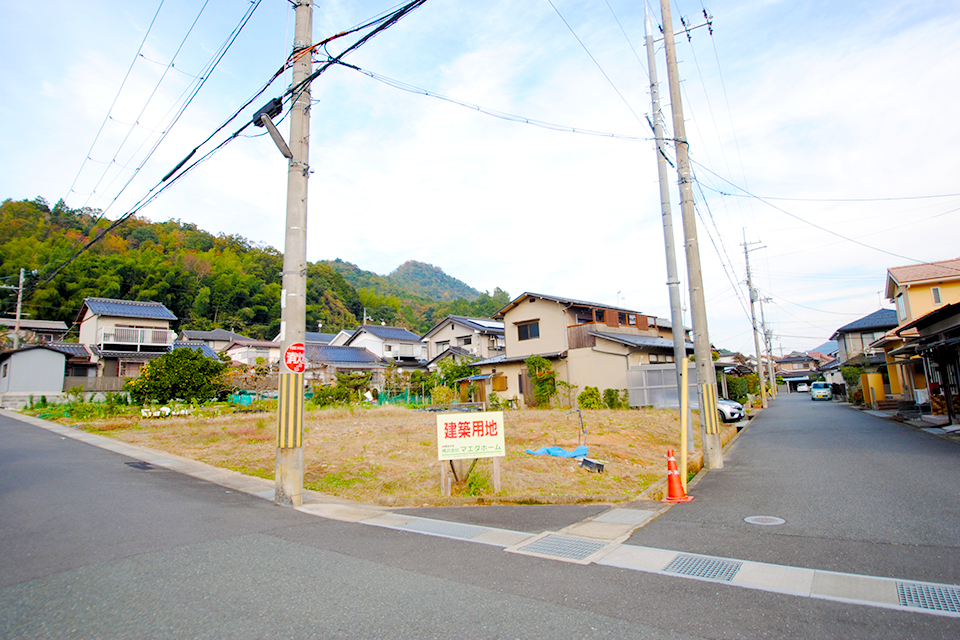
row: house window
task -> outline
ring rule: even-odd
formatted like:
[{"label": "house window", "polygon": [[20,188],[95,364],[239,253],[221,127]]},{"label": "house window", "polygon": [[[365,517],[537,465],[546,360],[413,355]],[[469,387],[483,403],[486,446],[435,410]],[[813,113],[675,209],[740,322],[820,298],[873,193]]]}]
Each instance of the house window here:
[{"label": "house window", "polygon": [[437,355],[442,353],[449,349],[450,345],[449,346],[449,341],[437,342]]},{"label": "house window", "polygon": [[527,323],[518,325],[518,340],[522,341],[525,340],[539,338],[540,334],[539,329],[539,322],[537,321]]},{"label": "house window", "polygon": [[898,313],[898,317],[900,321],[906,320],[906,312],[903,294],[901,293],[896,296],[896,304]]},{"label": "house window", "polygon": [[661,360],[659,360],[660,356],[657,354],[651,354],[650,353],[649,358],[650,363],[657,363]]},{"label": "house window", "polygon": [[392,346],[388,344],[385,344],[384,347],[384,352],[391,352],[392,350]]},{"label": "house window", "polygon": [[119,377],[137,377],[140,375],[143,365],[143,363],[139,361],[121,361],[119,365]]},{"label": "house window", "polygon": [[605,314],[604,310],[596,309],[594,311],[594,318],[595,322],[600,323],[605,322]]},{"label": "house window", "polygon": [[656,326],[656,318],[648,315],[647,320],[648,328],[655,328]]},{"label": "house window", "polygon": [[507,377],[503,375],[497,375],[492,378],[492,391],[508,391]]},{"label": "house window", "polygon": [[457,339],[458,346],[464,346],[471,345],[472,343],[472,337],[462,337]]},{"label": "house window", "polygon": [[636,327],[637,325],[637,316],[634,314],[628,314],[627,319],[627,324],[630,326]]},{"label": "house window", "polygon": [[935,305],[940,305],[942,302],[941,298],[940,287],[934,287],[930,290],[932,291],[933,301]]},{"label": "house window", "polygon": [[4,362],[2,369],[2,376],[3,378],[7,377],[8,368],[8,364]]}]

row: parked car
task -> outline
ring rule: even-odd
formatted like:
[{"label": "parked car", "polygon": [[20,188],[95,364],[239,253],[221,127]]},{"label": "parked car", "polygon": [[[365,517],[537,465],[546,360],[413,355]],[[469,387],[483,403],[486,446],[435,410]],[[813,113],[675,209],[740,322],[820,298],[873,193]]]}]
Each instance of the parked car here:
[{"label": "parked car", "polygon": [[811,386],[811,400],[823,399],[828,401],[832,400],[832,394],[831,385],[826,382],[814,382]]},{"label": "parked car", "polygon": [[721,422],[735,422],[744,419],[746,415],[743,405],[737,402],[721,398],[717,400],[718,411]]},{"label": "parked car", "polygon": [[800,392],[808,392],[811,390],[810,389],[809,385],[805,383],[802,383],[797,386],[797,391]]}]

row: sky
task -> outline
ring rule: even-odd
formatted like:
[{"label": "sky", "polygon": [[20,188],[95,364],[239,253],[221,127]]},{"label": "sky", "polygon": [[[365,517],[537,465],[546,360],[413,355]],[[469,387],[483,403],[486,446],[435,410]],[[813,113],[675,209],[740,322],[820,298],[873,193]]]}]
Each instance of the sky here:
[{"label": "sky", "polygon": [[[670,318],[656,158],[648,118],[652,110],[644,40],[644,5],[626,0],[430,0],[345,58],[348,63],[413,89],[409,92],[345,67],[332,67],[312,84],[307,252],[309,261],[339,258],[385,276],[407,260],[426,261],[481,291],[534,292],[619,306]],[[888,267],[960,257],[960,3],[945,1],[808,2],[675,0],[672,5],[674,31],[704,22],[704,5],[713,23],[676,37],[681,100],[694,170],[698,233],[710,339],[716,347],[753,354],[744,242],[777,355],[818,348],[838,328],[891,303],[882,296]],[[283,64],[292,47],[294,14],[287,0],[245,0],[21,3],[3,0],[0,27],[0,119],[0,199],[34,199],[102,209],[110,220],[126,213],[180,161],[256,94]],[[186,221],[215,234],[237,234],[283,251],[287,164],[264,130],[250,127],[136,213],[152,221]],[[394,0],[315,0],[313,41],[344,31],[397,6]],[[670,169],[670,191],[686,318],[690,316],[677,173]],[[232,133],[290,84],[289,70],[223,130]],[[663,46],[656,51],[662,110],[671,137],[672,120]],[[205,71],[249,9],[254,11],[213,71]],[[174,116],[197,85],[197,94],[174,122]],[[341,40],[327,49],[337,55],[351,40]],[[277,118],[280,131],[289,137],[289,120]],[[662,22],[658,5],[650,10],[655,26]],[[548,129],[517,120],[556,124]]]}]

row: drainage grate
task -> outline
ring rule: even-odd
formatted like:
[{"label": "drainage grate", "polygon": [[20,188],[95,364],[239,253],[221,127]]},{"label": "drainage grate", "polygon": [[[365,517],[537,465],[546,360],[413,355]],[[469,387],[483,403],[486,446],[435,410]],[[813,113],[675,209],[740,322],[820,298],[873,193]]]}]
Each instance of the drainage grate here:
[{"label": "drainage grate", "polygon": [[554,534],[550,534],[520,548],[521,552],[573,560],[582,561],[607,546],[608,542],[582,539]]},{"label": "drainage grate", "polygon": [[133,462],[125,462],[126,465],[139,470],[153,470],[156,468],[149,463],[144,461],[137,461]]},{"label": "drainage grate", "polygon": [[949,586],[934,585],[919,583],[898,582],[896,584],[901,606],[920,608],[930,610],[960,613],[960,588]]},{"label": "drainage grate", "polygon": [[741,566],[742,562],[680,554],[665,567],[664,571],[692,577],[722,581],[728,581],[732,580]]},{"label": "drainage grate", "polygon": [[487,532],[491,530],[489,528],[466,524],[437,520],[418,518],[414,518],[410,522],[397,526],[398,529],[436,535],[446,537],[468,540]]}]

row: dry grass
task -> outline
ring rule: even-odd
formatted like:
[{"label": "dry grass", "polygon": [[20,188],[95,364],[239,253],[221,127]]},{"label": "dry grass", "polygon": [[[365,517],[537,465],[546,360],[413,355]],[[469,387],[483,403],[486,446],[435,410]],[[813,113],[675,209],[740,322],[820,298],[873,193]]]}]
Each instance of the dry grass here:
[{"label": "dry grass", "polygon": [[[506,457],[501,460],[502,488],[498,500],[553,502],[558,499],[631,499],[666,473],[665,451],[679,446],[679,419],[676,411],[643,409],[583,411],[591,457],[605,462],[605,473],[592,473],[580,468],[574,460],[525,454],[525,450],[554,445],[570,450],[578,444],[579,418],[556,410],[526,410],[505,412]],[[436,437],[436,414],[394,407],[364,408],[355,407],[307,411],[304,439],[305,487],[354,500],[392,504],[441,504]],[[220,415],[204,409],[190,417],[148,419],[130,415],[83,423],[87,430],[260,477],[272,478],[275,464],[275,412]],[[490,460],[480,460],[467,482],[454,485],[454,495],[493,496]]]}]

